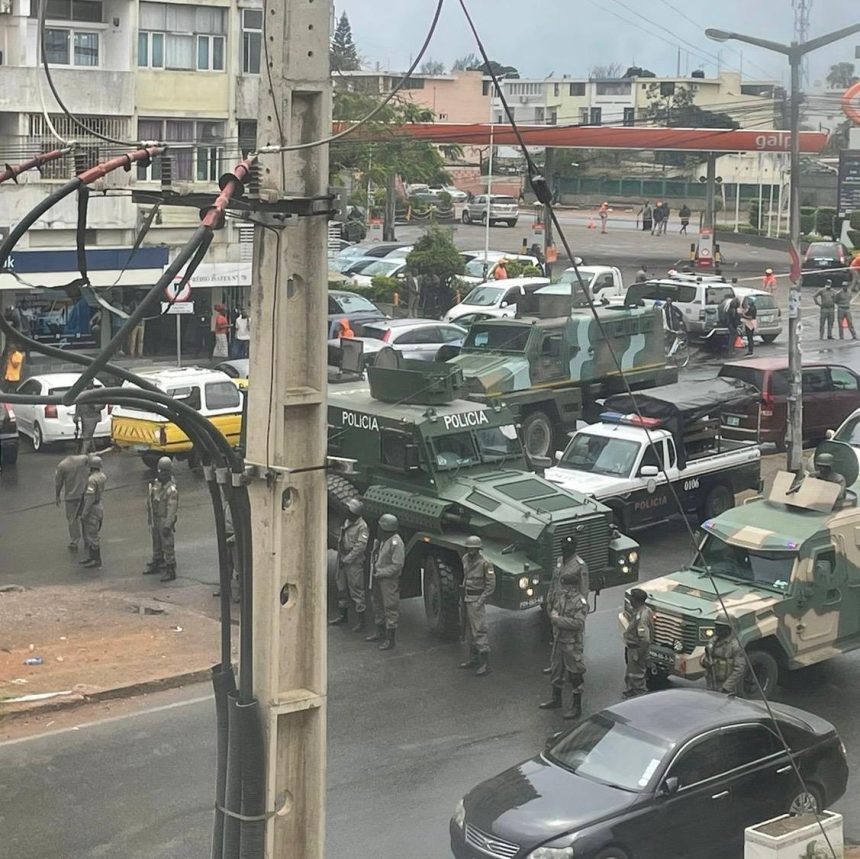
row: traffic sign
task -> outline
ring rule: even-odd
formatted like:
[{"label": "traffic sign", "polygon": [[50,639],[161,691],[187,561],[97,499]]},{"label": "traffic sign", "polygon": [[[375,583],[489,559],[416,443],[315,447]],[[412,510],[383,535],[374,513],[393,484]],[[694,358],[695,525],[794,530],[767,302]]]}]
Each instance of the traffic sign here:
[{"label": "traffic sign", "polygon": [[182,280],[182,276],[177,276],[172,283],[168,284],[164,289],[164,293],[167,300],[173,302],[185,302],[189,300],[191,296],[192,289],[190,279],[180,291],[179,287]]},{"label": "traffic sign", "polygon": [[186,315],[194,313],[194,303],[189,301],[182,302],[174,302],[176,303],[164,302],[161,303],[162,315]]}]

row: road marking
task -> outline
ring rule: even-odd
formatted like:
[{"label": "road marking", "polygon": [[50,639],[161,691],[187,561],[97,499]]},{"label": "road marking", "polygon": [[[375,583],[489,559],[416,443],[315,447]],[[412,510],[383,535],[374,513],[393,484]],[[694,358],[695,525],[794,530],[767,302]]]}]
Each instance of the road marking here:
[{"label": "road marking", "polygon": [[11,746],[45,738],[57,736],[79,731],[80,730],[117,722],[125,719],[148,715],[214,700],[213,694],[184,701],[175,702],[129,713],[105,718],[100,720],[90,722],[20,738],[0,742],[0,748]]}]

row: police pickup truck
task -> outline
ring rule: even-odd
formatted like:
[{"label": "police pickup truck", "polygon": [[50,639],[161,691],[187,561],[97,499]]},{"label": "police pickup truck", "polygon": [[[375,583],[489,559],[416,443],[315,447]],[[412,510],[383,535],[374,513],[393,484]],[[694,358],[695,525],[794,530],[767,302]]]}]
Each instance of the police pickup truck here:
[{"label": "police pickup truck", "polygon": [[758,394],[754,388],[719,379],[704,382],[675,384],[636,393],[637,414],[628,394],[610,397],[600,421],[574,433],[556,466],[546,471],[546,479],[566,488],[590,495],[613,509],[617,525],[624,531],[646,527],[680,512],[672,492],[696,523],[718,515],[734,506],[736,493],[761,488],[760,451],[756,443],[725,440],[719,436],[720,412],[738,403],[756,401]]}]

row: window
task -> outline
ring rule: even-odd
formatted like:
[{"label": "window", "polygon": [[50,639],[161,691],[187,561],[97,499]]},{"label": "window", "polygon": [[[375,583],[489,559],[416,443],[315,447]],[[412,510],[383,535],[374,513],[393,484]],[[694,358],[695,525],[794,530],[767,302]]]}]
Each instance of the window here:
[{"label": "window", "polygon": [[[100,160],[101,148],[105,146],[103,142],[82,132],[66,114],[49,114],[50,120],[57,132],[64,138],[77,140],[84,151],[89,164],[95,164]],[[130,122],[128,117],[110,116],[84,115],[76,117],[89,128],[103,135],[126,140],[129,136]],[[39,114],[27,114],[28,124],[28,150],[35,151],[54,148],[56,140],[43,115]],[[45,165],[41,170],[41,178],[46,179],[58,179],[67,180],[72,169],[71,159],[60,158]]]},{"label": "window", "polygon": [[635,125],[635,108],[623,108],[623,126],[627,127],[631,127]]},{"label": "window", "polygon": [[238,136],[239,146],[242,153],[242,157],[246,157],[248,154],[256,149],[257,141],[257,120],[240,120],[238,122]]},{"label": "window", "polygon": [[175,70],[223,71],[225,67],[225,10],[217,7],[191,6],[142,2],[140,6],[140,30],[138,38],[138,66],[148,68],[162,68]]},{"label": "window", "polygon": [[[170,154],[173,180],[181,181],[217,181],[222,172],[220,165],[224,155],[224,122],[219,120],[176,120],[140,119],[138,123],[138,136],[140,140],[150,140],[164,142],[173,145]],[[141,181],[161,181],[161,158],[156,158],[151,166],[137,166],[137,178]]]},{"label": "window", "polygon": [[412,470],[418,467],[419,462],[418,449],[414,443],[412,437],[403,433],[383,430],[381,434],[381,460],[383,465],[403,471]]},{"label": "window", "polygon": [[545,109],[542,107],[535,107],[535,122],[540,123],[545,123]]},{"label": "window", "polygon": [[645,450],[640,467],[651,466],[655,467],[662,471],[664,467],[662,460],[662,443],[659,442],[654,445],[648,444]]},{"label": "window", "polygon": [[707,780],[725,771],[720,734],[716,732],[699,740],[684,750],[671,766],[667,776],[679,778],[681,788]]},{"label": "window", "polygon": [[[194,409],[199,411],[201,407],[201,391],[199,386],[189,386],[180,388],[166,390],[168,395]],[[234,387],[231,383],[227,383]]]},{"label": "window", "polygon": [[722,752],[724,760],[724,771],[729,771],[769,757],[781,751],[782,747],[774,733],[764,726],[758,725],[724,729],[722,733]]},{"label": "window", "polygon": [[250,74],[259,74],[261,65],[262,25],[262,11],[254,9],[242,9],[242,32],[243,42],[242,51],[243,61],[242,72]]},{"label": "window", "polygon": [[589,125],[589,119],[590,115],[589,108],[585,107],[580,108],[580,124],[585,125]]},{"label": "window", "polygon": [[[49,21],[78,21],[90,23],[102,23],[103,17],[102,0],[47,0],[47,6],[45,12],[45,18]],[[37,18],[39,14],[39,0],[31,0],[30,9],[30,18]]]},{"label": "window", "polygon": [[631,86],[630,82],[600,81],[595,84],[595,92],[597,96],[629,95],[631,91]]},{"label": "window", "polygon": [[238,389],[232,382],[221,381],[206,384],[205,389],[207,409],[212,410],[238,408],[240,404],[240,397]]},{"label": "window", "polygon": [[550,110],[548,124],[556,125],[558,121],[558,110],[554,108]]},{"label": "window", "polygon": [[49,63],[56,65],[71,65],[79,67],[97,67],[99,63],[99,34],[95,32],[86,32],[68,29],[46,28],[45,33],[45,57]]},{"label": "window", "polygon": [[592,107],[590,110],[589,124],[598,126],[602,124],[602,108],[598,107]]},{"label": "window", "polygon": [[419,328],[412,331],[406,332],[399,336],[394,338],[394,342],[400,345],[410,345],[435,344],[441,342],[438,326],[428,326],[423,328]]},{"label": "window", "polygon": [[569,97],[585,96],[586,92],[586,86],[585,82],[573,82],[569,84]]},{"label": "window", "polygon": [[425,78],[416,78],[410,77],[405,80],[402,86],[402,89],[407,90],[415,90],[424,89],[425,83]]},{"label": "window", "polygon": [[557,359],[561,356],[562,335],[558,334],[554,334],[545,336],[541,344],[541,357],[549,359]]},{"label": "window", "polygon": [[856,391],[858,387],[858,381],[856,376],[846,368],[832,366],[830,372],[833,388],[838,391],[843,390],[847,390]]},{"label": "window", "polygon": [[804,368],[802,372],[802,393],[804,394],[828,392],[831,388],[827,368]]}]

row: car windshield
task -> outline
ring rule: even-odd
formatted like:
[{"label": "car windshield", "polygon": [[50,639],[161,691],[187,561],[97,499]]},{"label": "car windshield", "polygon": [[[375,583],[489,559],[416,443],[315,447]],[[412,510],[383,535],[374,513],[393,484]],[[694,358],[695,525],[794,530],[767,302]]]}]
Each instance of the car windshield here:
[{"label": "car windshield", "polygon": [[547,756],[553,761],[582,777],[629,791],[640,792],[648,785],[670,748],[666,742],[638,730],[630,725],[617,722],[601,714],[597,714],[564,735],[547,751]]},{"label": "car windshield", "polygon": [[517,326],[474,323],[471,328],[464,344],[464,349],[505,351],[521,353],[525,351],[531,328],[523,326]]},{"label": "car windshield", "polygon": [[378,309],[373,303],[361,296],[350,293],[342,293],[334,296],[341,309],[345,312],[364,311],[369,311],[378,312]]},{"label": "car windshield", "polygon": [[812,257],[834,258],[840,255],[841,246],[836,243],[811,243],[807,250],[807,256]]},{"label": "car windshield", "polygon": [[506,426],[481,429],[476,431],[476,438],[480,455],[483,462],[493,462],[521,455],[521,448],[516,429],[513,425],[504,425]]},{"label": "car windshield", "polygon": [[[573,268],[565,270],[558,282],[570,284],[570,283],[579,284],[576,272]],[[578,270],[583,282],[587,284],[591,281],[596,273],[594,269],[580,266]]]},{"label": "car windshield", "polygon": [[[479,286],[472,290],[465,298],[462,303],[466,305],[479,306],[483,307],[492,306],[497,302],[503,293],[504,287],[484,286]],[[482,263],[478,261],[473,261],[478,263],[478,269],[477,276],[481,276],[481,267]],[[469,263],[466,267],[468,272],[473,263]]]},{"label": "car windshield", "polygon": [[517,201],[513,197],[505,196],[492,196],[492,205],[517,205]]},{"label": "car windshield", "polygon": [[834,440],[843,442],[851,445],[860,447],[860,414],[845,421],[842,427],[839,428],[834,437]]},{"label": "car windshield", "polygon": [[[466,276],[477,277],[484,277],[485,267],[487,273],[491,272],[496,264],[497,260],[489,260],[485,261],[482,257],[477,257],[466,264],[465,269]],[[474,303],[467,297],[466,301],[469,303]]]},{"label": "car windshield", "polygon": [[360,271],[363,276],[388,275],[404,265],[404,260],[387,260],[383,259],[372,263]]},{"label": "car windshield", "polygon": [[639,443],[632,441],[596,435],[583,432],[577,434],[563,454],[559,466],[599,474],[629,477],[639,451]]},{"label": "car windshield", "polygon": [[438,470],[453,470],[478,464],[480,461],[474,438],[470,431],[463,432],[434,438],[433,443],[435,458],[435,465]]},{"label": "car windshield", "polygon": [[796,553],[788,551],[753,551],[746,548],[729,544],[715,535],[709,534],[702,545],[701,552],[702,559],[712,574],[742,580],[754,584],[783,591],[787,588],[796,559]]},{"label": "car windshield", "polygon": [[750,294],[752,295],[747,296],[747,300],[755,304],[758,310],[770,310],[776,308],[777,304],[772,296],[768,295]]},{"label": "car windshield", "polygon": [[453,470],[485,463],[493,463],[521,456],[521,448],[516,429],[512,424],[499,427],[492,427],[435,437],[433,442],[436,470]]}]

